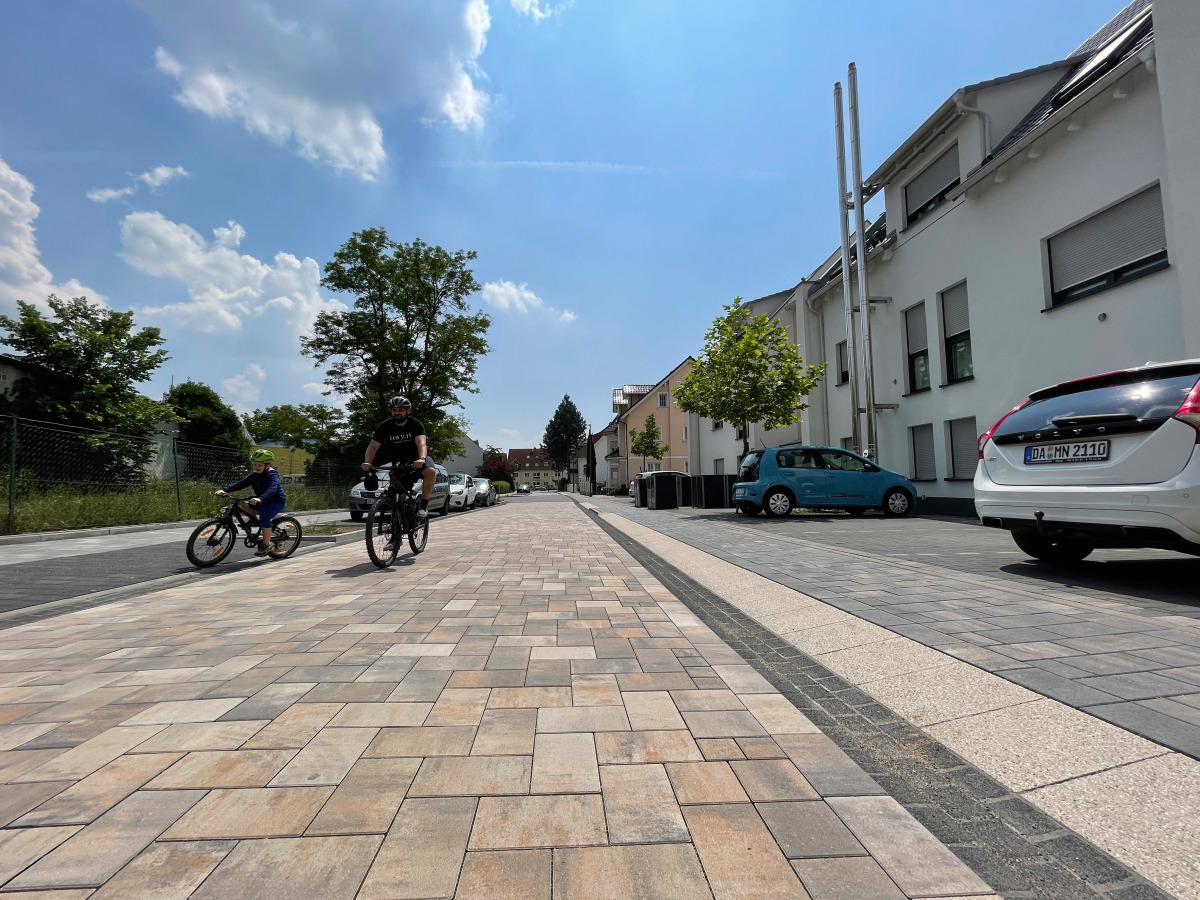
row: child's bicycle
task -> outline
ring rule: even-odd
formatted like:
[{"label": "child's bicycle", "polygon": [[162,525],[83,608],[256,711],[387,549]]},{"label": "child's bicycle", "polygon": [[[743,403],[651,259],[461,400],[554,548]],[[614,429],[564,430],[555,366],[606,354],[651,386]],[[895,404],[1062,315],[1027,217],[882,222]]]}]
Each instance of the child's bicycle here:
[{"label": "child's bicycle", "polygon": [[[417,486],[421,477],[412,465],[392,467],[387,489],[376,499],[367,516],[365,538],[369,557],[377,567],[387,568],[395,561],[401,544],[406,534],[412,552],[417,555],[425,549],[428,537],[428,517],[417,516],[420,500]],[[387,468],[392,464],[372,468],[372,472]]]},{"label": "child's bicycle", "polygon": [[[228,556],[233,547],[239,531],[244,532],[244,545],[254,549],[260,547],[261,535],[257,518],[246,513],[237,504],[250,498],[225,495],[231,502],[229,506],[223,507],[217,516],[202,523],[195,529],[189,539],[186,550],[188,558],[195,566],[203,568],[213,566]],[[269,556],[274,559],[285,559],[296,550],[302,539],[302,527],[298,520],[288,514],[275,517],[272,525],[273,531]]]}]

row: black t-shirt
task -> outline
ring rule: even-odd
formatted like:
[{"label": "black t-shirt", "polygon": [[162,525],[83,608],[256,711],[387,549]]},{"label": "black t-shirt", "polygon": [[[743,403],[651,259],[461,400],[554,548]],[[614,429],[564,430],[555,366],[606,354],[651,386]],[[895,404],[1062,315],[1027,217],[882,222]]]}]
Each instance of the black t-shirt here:
[{"label": "black t-shirt", "polygon": [[422,422],[410,415],[402,425],[393,418],[387,419],[378,426],[371,438],[381,445],[374,460],[375,464],[389,462],[401,465],[412,463],[419,458],[415,437],[425,435],[426,431]]}]

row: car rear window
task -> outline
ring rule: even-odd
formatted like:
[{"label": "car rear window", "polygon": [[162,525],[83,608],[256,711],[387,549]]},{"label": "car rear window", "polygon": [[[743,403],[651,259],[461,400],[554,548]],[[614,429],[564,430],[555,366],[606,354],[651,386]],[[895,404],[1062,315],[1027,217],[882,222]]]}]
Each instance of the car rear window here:
[{"label": "car rear window", "polygon": [[996,439],[1040,432],[1052,432],[1075,425],[1104,425],[1106,417],[1112,416],[1112,425],[1141,428],[1158,425],[1175,414],[1197,382],[1196,373],[1107,386],[1055,396],[1033,402],[1009,416],[992,436]]}]

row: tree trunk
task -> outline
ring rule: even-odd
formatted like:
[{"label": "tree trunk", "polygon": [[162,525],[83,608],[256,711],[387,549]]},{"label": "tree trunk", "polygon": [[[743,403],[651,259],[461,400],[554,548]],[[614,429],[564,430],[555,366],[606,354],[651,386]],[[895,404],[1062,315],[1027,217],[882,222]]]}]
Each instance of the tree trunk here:
[{"label": "tree trunk", "polygon": [[749,453],[748,430],[748,423],[742,423],[741,427],[743,432],[743,451],[742,458],[744,459]]}]

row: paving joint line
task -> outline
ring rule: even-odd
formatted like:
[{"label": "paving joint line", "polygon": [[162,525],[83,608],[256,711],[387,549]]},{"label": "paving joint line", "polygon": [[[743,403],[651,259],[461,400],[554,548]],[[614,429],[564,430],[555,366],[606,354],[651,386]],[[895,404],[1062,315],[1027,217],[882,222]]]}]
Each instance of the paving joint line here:
[{"label": "paving joint line", "polygon": [[[576,500],[598,526],[808,717],[909,812],[992,887],[1007,898],[1035,897],[1053,900],[1091,896],[1123,900],[1164,900],[1170,896],[1093,844],[962,759],[939,742],[698,583]],[[1003,803],[1016,806],[1005,815],[995,809]],[[1031,879],[1031,868],[1040,868],[1041,879]],[[826,708],[841,705],[846,710],[837,715]],[[968,819],[956,818],[965,805]],[[1010,853],[1024,849],[1015,860]],[[1065,846],[1048,846],[1057,840]]]}]

